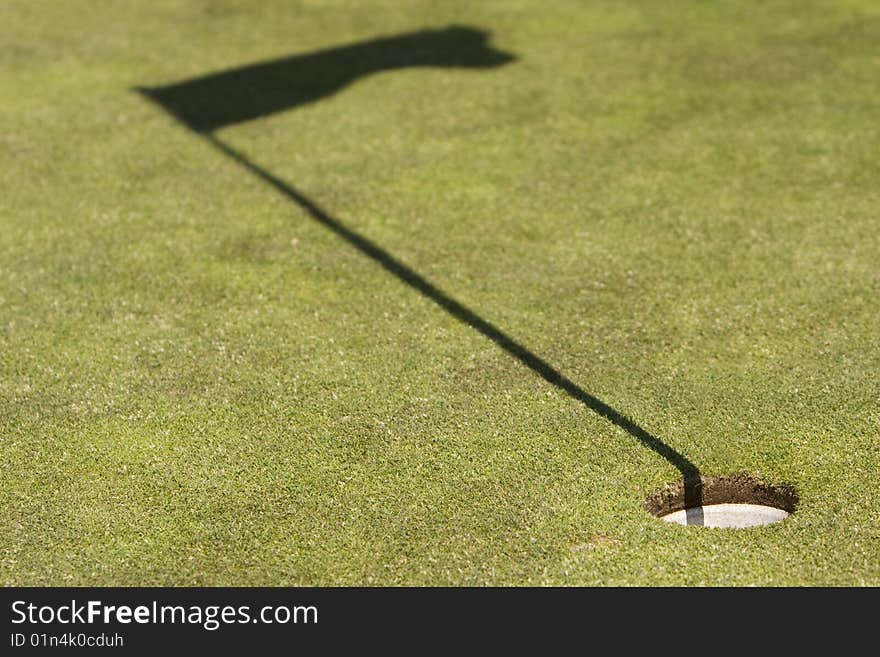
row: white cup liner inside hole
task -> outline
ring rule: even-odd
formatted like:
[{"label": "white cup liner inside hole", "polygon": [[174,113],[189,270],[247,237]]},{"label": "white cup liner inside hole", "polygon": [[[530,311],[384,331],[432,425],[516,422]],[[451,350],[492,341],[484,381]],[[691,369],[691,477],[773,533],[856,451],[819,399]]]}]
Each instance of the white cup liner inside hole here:
[{"label": "white cup liner inside hole", "polygon": [[788,511],[770,506],[744,503],[721,503],[680,510],[661,516],[663,520],[681,525],[702,526],[720,528],[745,528],[771,524],[785,519],[790,515]]}]

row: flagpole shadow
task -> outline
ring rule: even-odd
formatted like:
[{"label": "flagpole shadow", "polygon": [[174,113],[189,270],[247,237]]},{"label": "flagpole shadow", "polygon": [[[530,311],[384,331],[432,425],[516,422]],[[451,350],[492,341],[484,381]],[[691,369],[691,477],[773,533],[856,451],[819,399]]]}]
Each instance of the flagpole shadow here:
[{"label": "flagpole shadow", "polygon": [[476,313],[453,298],[377,244],[346,226],[293,186],[258,165],[213,134],[203,134],[202,137],[218,150],[296,204],[312,218],[407,285],[432,301],[458,320],[474,329],[542,378],[591,410],[625,431],[644,445],[676,467],[682,475],[685,483],[685,506],[695,510],[688,515],[688,525],[702,524],[701,497],[700,473],[697,467],[682,454],[651,434],[635,422],[595,396],[590,394],[533,352],[513,339]]}]

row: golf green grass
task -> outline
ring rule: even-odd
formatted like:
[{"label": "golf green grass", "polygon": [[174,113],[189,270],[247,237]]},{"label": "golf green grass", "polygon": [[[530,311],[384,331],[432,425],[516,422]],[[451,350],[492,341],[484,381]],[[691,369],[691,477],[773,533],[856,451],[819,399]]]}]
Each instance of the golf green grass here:
[{"label": "golf green grass", "polygon": [[[311,0],[94,1],[4,0],[0,10],[0,585],[880,585],[880,6],[871,0],[782,2]],[[782,523],[748,530],[715,530],[666,524],[643,510],[645,497],[683,474],[630,433],[552,384],[483,333],[313,218],[308,211],[136,92],[238,67],[452,25],[490,32],[489,46],[516,58],[497,68],[418,67],[361,76],[333,96],[216,130],[216,137],[469,311],[712,477],[744,472],[798,489],[800,507]]]}]

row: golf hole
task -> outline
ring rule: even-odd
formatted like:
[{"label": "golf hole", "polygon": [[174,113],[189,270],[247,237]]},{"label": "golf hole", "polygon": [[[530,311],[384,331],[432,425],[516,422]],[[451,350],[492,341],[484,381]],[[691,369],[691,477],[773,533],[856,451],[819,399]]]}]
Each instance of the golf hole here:
[{"label": "golf hole", "polygon": [[725,477],[702,477],[698,480],[688,482],[680,481],[668,485],[647,497],[645,507],[652,515],[665,521],[682,525],[722,528],[743,528],[767,525],[783,520],[795,511],[799,499],[794,488],[786,484],[778,485],[769,484],[746,473]]}]

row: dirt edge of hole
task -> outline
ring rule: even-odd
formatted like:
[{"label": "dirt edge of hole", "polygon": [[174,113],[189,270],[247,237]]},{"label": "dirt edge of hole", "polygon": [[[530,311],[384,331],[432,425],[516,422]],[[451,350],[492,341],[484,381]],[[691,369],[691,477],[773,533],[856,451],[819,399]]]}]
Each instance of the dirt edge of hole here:
[{"label": "dirt edge of hole", "polygon": [[[792,513],[796,510],[799,500],[796,489],[788,484],[771,484],[746,473],[740,473],[722,477],[700,477],[699,482],[688,483],[688,488],[692,491],[697,488],[702,505],[723,504],[754,504],[774,507]],[[650,494],[645,500],[644,508],[657,518],[686,508],[685,497],[685,482],[682,480],[665,485],[662,489]],[[693,493],[687,496],[693,498]]]}]

